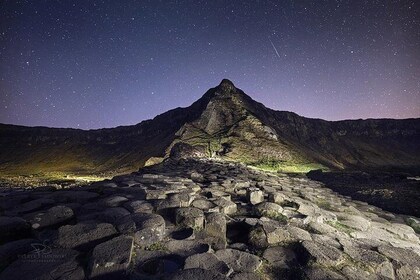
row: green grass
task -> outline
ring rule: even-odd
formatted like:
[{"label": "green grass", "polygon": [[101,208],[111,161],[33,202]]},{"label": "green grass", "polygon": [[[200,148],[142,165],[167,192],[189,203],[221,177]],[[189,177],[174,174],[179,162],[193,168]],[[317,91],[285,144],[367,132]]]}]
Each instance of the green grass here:
[{"label": "green grass", "polygon": [[326,223],[340,231],[349,234],[355,231],[354,230],[354,229],[341,223],[338,221],[327,221]]},{"label": "green grass", "polygon": [[57,184],[65,186],[74,185],[81,185],[86,184],[92,182],[99,181],[111,178],[113,176],[102,174],[98,175],[76,174],[60,172],[40,172],[29,175],[9,174],[0,174],[0,185],[16,186],[25,187],[34,187],[48,185],[53,184]]},{"label": "green grass", "polygon": [[318,199],[316,202],[317,205],[321,208],[325,210],[334,210],[330,202],[327,201],[323,199]]},{"label": "green grass", "polygon": [[288,218],[284,215],[279,213],[273,214],[267,213],[269,214],[265,215],[267,217],[274,220],[278,221],[282,223],[287,223]]},{"label": "green grass", "polygon": [[282,161],[270,159],[263,159],[258,161],[249,163],[250,165],[263,170],[268,171],[288,173],[306,173],[311,170],[320,169],[325,170],[329,170],[325,166],[315,163],[298,163],[286,161]]},{"label": "green grass", "polygon": [[273,211],[264,211],[262,214],[262,216],[278,221],[282,223],[287,223],[288,217],[280,213]]},{"label": "green grass", "polygon": [[413,228],[416,233],[419,234],[420,234],[420,224],[415,221],[415,220],[411,218],[407,218],[405,221],[407,225],[408,225]]},{"label": "green grass", "polygon": [[150,251],[167,251],[167,249],[162,243],[158,242],[145,247],[145,250]]}]

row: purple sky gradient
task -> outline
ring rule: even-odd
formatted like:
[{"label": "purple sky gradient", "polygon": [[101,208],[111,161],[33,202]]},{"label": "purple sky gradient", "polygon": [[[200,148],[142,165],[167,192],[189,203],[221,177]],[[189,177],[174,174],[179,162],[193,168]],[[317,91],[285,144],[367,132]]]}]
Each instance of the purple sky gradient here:
[{"label": "purple sky gradient", "polygon": [[273,109],[292,111],[304,116],[329,120],[368,118],[401,118],[420,117],[420,17],[418,1],[199,1],[113,1],[6,1],[0,2],[0,122],[32,126],[38,125],[56,127],[97,128],[134,124],[176,107],[185,107],[201,97],[208,88],[216,86],[224,78],[228,78],[254,99]]}]

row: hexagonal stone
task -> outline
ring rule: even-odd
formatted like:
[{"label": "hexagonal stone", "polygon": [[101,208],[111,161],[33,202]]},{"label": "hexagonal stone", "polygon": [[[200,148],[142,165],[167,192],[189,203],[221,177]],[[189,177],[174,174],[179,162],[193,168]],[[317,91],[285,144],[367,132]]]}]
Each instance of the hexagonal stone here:
[{"label": "hexagonal stone", "polygon": [[139,200],[134,200],[136,201],[131,201],[124,204],[124,207],[129,211],[132,213],[152,213],[153,211],[153,205],[150,203],[145,201]]},{"label": "hexagonal stone", "polygon": [[121,278],[125,276],[128,267],[130,263],[133,247],[133,238],[129,236],[119,236],[100,244],[95,247],[92,254],[89,264],[89,278],[93,278],[97,277],[101,279],[110,279]]},{"label": "hexagonal stone", "polygon": [[216,205],[212,202],[206,199],[197,199],[192,202],[192,206],[196,208],[200,209],[204,211],[209,211],[211,209],[216,207]]},{"label": "hexagonal stone", "polygon": [[278,269],[287,269],[296,264],[297,260],[296,255],[294,251],[288,248],[286,248],[282,246],[275,246],[266,249],[263,254],[263,258],[268,261],[269,265]]},{"label": "hexagonal stone", "polygon": [[291,234],[285,226],[279,224],[274,221],[268,220],[270,221],[260,221],[259,225],[258,225],[251,231],[249,235],[250,241],[255,247],[261,248],[280,243],[286,243],[292,241]]},{"label": "hexagonal stone", "polygon": [[274,192],[269,194],[269,202],[280,204],[284,202],[289,199],[288,197],[280,192]]},{"label": "hexagonal stone", "polygon": [[227,200],[223,198],[219,198],[212,201],[215,204],[219,207],[219,211],[222,213],[229,215],[231,215],[237,212],[237,205],[233,202],[229,200]]},{"label": "hexagonal stone", "polygon": [[157,201],[156,206],[156,210],[157,212],[162,213],[162,210],[181,207],[181,201],[176,197],[171,197],[173,198],[169,198],[162,200]]},{"label": "hexagonal stone", "polygon": [[80,223],[75,225],[69,225],[63,226],[58,229],[58,232],[54,243],[59,246],[64,248],[68,248],[84,250],[92,248],[98,244],[103,242],[115,236],[117,233],[113,225],[105,223],[88,223],[84,224]]},{"label": "hexagonal stone", "polygon": [[114,225],[117,225],[122,218],[131,214],[129,211],[124,208],[120,207],[112,207],[114,208],[109,208],[102,212],[101,219],[103,222],[110,223]]},{"label": "hexagonal stone", "polygon": [[233,249],[224,249],[222,250],[218,250],[215,254],[218,259],[223,261],[236,272],[253,272],[257,270],[260,266],[262,262],[259,257],[248,253]]},{"label": "hexagonal stone", "polygon": [[195,171],[193,171],[192,173],[191,171],[190,177],[193,182],[195,182],[200,183],[205,181],[205,179],[203,175]]},{"label": "hexagonal stone", "polygon": [[299,241],[305,240],[310,241],[312,240],[311,234],[307,231],[298,227],[288,225],[287,228],[287,230],[290,234],[292,239]]},{"label": "hexagonal stone", "polygon": [[50,206],[56,203],[53,199],[45,198],[39,198],[19,205],[5,212],[5,214],[11,216],[24,214],[40,210],[45,207]]},{"label": "hexagonal stone", "polygon": [[322,266],[335,266],[344,261],[344,257],[343,253],[339,250],[331,246],[323,245],[315,242],[309,241],[304,241],[300,244],[302,245],[301,256],[302,260],[306,263],[311,260]]},{"label": "hexagonal stone", "polygon": [[171,240],[169,241],[164,243],[165,248],[170,252],[177,255],[184,257],[190,256],[191,255],[209,252],[210,247],[205,241],[201,240]]},{"label": "hexagonal stone", "polygon": [[233,270],[229,268],[227,264],[222,261],[221,261],[212,253],[200,253],[202,254],[197,254],[189,256],[185,261],[184,269],[196,268],[200,268],[208,270],[213,270],[225,275],[229,276],[233,271]]},{"label": "hexagonal stone", "polygon": [[74,214],[72,209],[68,207],[64,206],[56,206],[51,208],[46,211],[27,215],[26,218],[31,224],[33,229],[42,229],[47,227],[59,225],[73,218]]},{"label": "hexagonal stone", "polygon": [[283,208],[277,204],[276,203],[266,202],[262,202],[255,206],[255,210],[256,214],[260,216],[264,216],[272,218],[276,218],[277,217],[283,212]]},{"label": "hexagonal stone", "polygon": [[367,219],[361,216],[359,216],[347,214],[340,213],[340,223],[348,227],[350,227],[361,231],[365,231],[368,230],[371,225],[370,221]]},{"label": "hexagonal stone", "polygon": [[222,198],[227,200],[231,200],[231,195],[225,192],[218,190],[210,190],[208,191],[209,197],[214,198]]},{"label": "hexagonal stone", "polygon": [[170,199],[173,200],[179,201],[180,206],[177,207],[189,207],[193,201],[195,197],[195,194],[193,194],[188,191],[182,191],[182,192],[170,195],[169,196]]},{"label": "hexagonal stone", "polygon": [[145,190],[144,191],[145,195],[145,199],[148,200],[165,199],[167,198],[167,191],[163,189],[147,189]]},{"label": "hexagonal stone", "polygon": [[121,219],[117,226],[119,231],[125,233],[134,233],[134,239],[136,244],[144,247],[160,241],[163,239],[165,232],[165,221],[162,216],[157,214],[147,213],[134,213]]},{"label": "hexagonal stone", "polygon": [[176,214],[176,223],[178,226],[196,228],[194,229],[199,229],[203,228],[204,222],[204,214],[202,210],[196,208],[190,207],[186,208],[180,208],[176,209],[175,216]]},{"label": "hexagonal stone", "polygon": [[246,195],[248,202],[254,205],[260,203],[264,201],[264,193],[258,188],[251,187],[246,190]]},{"label": "hexagonal stone", "polygon": [[420,258],[419,254],[418,254],[413,251],[409,249],[398,248],[390,246],[384,246],[384,245],[378,247],[378,252],[384,255],[392,260],[397,263],[402,264],[408,264],[414,267],[418,267],[420,271]]},{"label": "hexagonal stone", "polygon": [[123,203],[128,201],[128,199],[127,198],[123,196],[114,195],[103,199],[101,202],[105,207],[117,207]]},{"label": "hexagonal stone", "polygon": [[227,232],[226,220],[223,214],[219,213],[211,213],[207,215],[206,214],[204,231],[212,240],[212,246],[216,249],[224,249],[226,246],[226,230]]}]

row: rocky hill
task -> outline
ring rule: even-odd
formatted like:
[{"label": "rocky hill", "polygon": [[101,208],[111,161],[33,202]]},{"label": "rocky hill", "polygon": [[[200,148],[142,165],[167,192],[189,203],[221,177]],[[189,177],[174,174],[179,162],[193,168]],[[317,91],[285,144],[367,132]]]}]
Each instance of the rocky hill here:
[{"label": "rocky hill", "polygon": [[331,122],[318,119],[305,118],[290,112],[272,110],[255,101],[227,80],[223,80],[220,85],[207,91],[200,99],[187,108],[177,108],[136,125],[96,130],[85,130],[0,125],[0,174],[33,174],[45,172],[59,172],[66,174],[122,173],[137,170],[148,162],[158,162],[169,155],[172,148],[179,142],[193,146],[196,153],[206,157],[213,156],[223,159],[243,162],[263,168],[287,171],[307,171],[318,168],[331,169],[381,169],[419,171],[420,161],[420,119],[393,120],[387,119],[352,120]]},{"label": "rocky hill", "polygon": [[[218,85],[189,107],[175,109],[134,126],[88,131],[69,129],[33,128],[4,125],[0,128],[0,165],[2,174],[35,174],[39,172],[61,172],[65,174],[96,174],[100,172],[135,172],[80,186],[48,186],[33,188],[0,188],[0,280],[29,279],[128,279],[132,280],[155,279],[182,280],[187,279],[219,280],[336,279],[420,279],[420,210],[418,206],[420,181],[401,174],[389,174],[385,170],[419,171],[420,119],[400,120],[363,120],[332,122],[303,118],[293,113],[274,111],[253,100],[227,80]],[[307,175],[265,171],[304,171],[316,168],[347,171],[335,172],[311,171]],[[383,173],[366,173],[379,168]]]}]

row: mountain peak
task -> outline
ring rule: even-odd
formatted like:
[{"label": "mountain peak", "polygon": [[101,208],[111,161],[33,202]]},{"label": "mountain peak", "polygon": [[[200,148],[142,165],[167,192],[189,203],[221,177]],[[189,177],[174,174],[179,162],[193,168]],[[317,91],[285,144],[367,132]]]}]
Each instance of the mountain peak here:
[{"label": "mountain peak", "polygon": [[223,79],[219,85],[218,88],[224,93],[236,92],[236,88],[233,83],[233,82],[227,79]]}]

